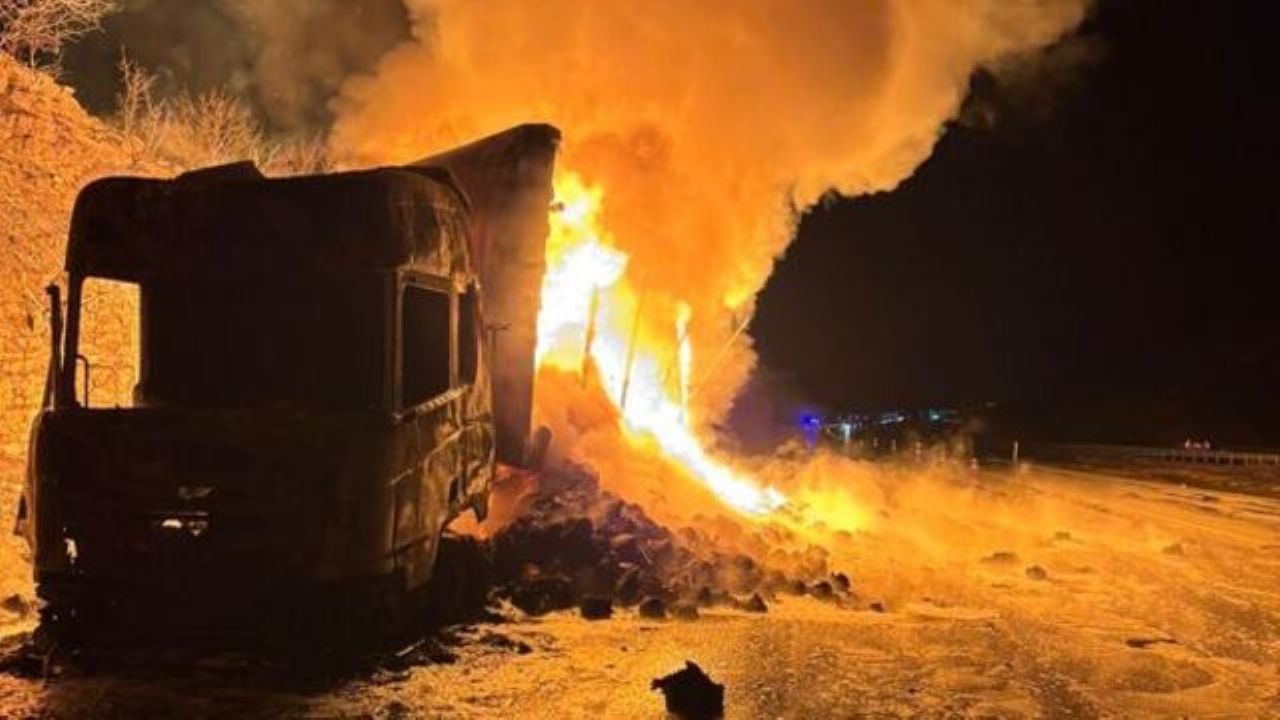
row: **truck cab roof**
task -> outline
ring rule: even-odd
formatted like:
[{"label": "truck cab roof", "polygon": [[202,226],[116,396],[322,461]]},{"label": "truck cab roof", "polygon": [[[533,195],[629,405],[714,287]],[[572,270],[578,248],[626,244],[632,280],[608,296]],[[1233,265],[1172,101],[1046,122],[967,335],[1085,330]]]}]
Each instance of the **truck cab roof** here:
[{"label": "truck cab roof", "polygon": [[448,170],[438,166],[400,167],[282,178],[265,178],[252,163],[244,162],[187,173],[172,179],[108,178],[94,182],[79,195],[73,214],[65,267],[71,274],[134,282],[205,274],[302,272],[335,273],[405,269],[446,277],[468,270],[468,201]]}]

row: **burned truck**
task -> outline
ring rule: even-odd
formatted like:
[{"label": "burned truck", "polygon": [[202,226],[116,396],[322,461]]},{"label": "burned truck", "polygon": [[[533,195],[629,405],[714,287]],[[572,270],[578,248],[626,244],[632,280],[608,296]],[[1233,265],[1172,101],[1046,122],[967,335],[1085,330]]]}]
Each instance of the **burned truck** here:
[{"label": "burned truck", "polygon": [[[143,597],[158,599],[150,612],[260,614],[266,603],[288,607],[317,597],[376,603],[412,594],[430,580],[444,526],[468,508],[483,518],[496,461],[518,465],[528,454],[534,342],[557,130],[530,124],[411,165],[310,176],[266,178],[250,162],[191,172],[173,179],[109,178],[87,185],[76,202],[67,250],[65,316],[59,288],[50,287],[52,352],[44,406],[33,425],[28,475],[17,524],[33,550],[35,580],[50,623],[78,623],[91,613]],[[139,300],[139,372],[130,407],[93,407],[90,381],[95,361],[81,350],[83,286],[90,277],[137,285]]]}]

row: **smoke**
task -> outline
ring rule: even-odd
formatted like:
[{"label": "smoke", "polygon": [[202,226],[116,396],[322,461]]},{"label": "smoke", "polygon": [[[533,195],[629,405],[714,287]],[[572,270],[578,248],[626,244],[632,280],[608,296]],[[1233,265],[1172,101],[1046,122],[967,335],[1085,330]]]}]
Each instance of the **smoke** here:
[{"label": "smoke", "polygon": [[402,39],[406,25],[402,7],[393,0],[322,0],[223,0],[227,10],[241,25],[254,29],[258,44],[254,57],[254,75],[257,80],[256,95],[275,125],[287,127],[299,127],[316,123],[318,116],[327,115],[328,103],[347,76],[371,68],[391,44]]},{"label": "smoke", "polygon": [[1004,124],[1019,124],[1045,122],[1054,115],[1061,100],[1079,93],[1087,81],[1089,72],[1105,60],[1109,49],[1098,35],[1081,32],[1059,42],[1039,53],[993,64],[975,74],[969,95],[960,113],[959,122],[976,130],[992,130]]},{"label": "smoke", "polygon": [[326,128],[330,122],[329,103],[349,76],[372,71],[383,54],[409,38],[409,21],[401,0],[216,0],[198,3],[187,0],[126,0],[118,12],[105,19],[102,32],[85,38],[68,52],[64,64],[84,104],[96,113],[110,112],[120,86],[115,67],[123,48],[131,59],[158,76],[160,96],[225,90],[245,99],[268,126],[278,133],[309,132]]},{"label": "smoke", "polygon": [[[408,0],[414,39],[387,53],[371,76],[350,80],[337,101],[331,144],[336,155],[351,165],[406,161],[524,121],[547,121],[560,127],[566,135],[560,166],[603,190],[603,223],[617,248],[629,255],[625,279],[633,297],[644,297],[639,340],[657,359],[675,355],[674,319],[682,302],[692,310],[688,331],[694,358],[693,417],[703,430],[720,420],[755,363],[749,339],[739,332],[752,311],[753,300],[791,238],[795,213],[833,190],[848,196],[891,190],[927,158],[947,121],[957,114],[975,70],[1008,63],[1056,41],[1083,19],[1088,0],[815,0],[803,3],[747,0],[730,5],[659,0],[645,3],[496,0]],[[614,454],[630,446],[626,439],[598,437],[617,430],[615,417],[559,380],[539,378],[538,412],[556,431],[560,449],[610,467],[627,468]],[[828,317],[834,332],[857,332]]]},{"label": "smoke", "polygon": [[[755,365],[749,339],[741,331],[753,310],[754,298],[790,240],[796,214],[833,190],[847,196],[892,190],[927,159],[947,123],[959,110],[974,72],[981,68],[1008,68],[1017,59],[1053,43],[1082,20],[1089,0],[837,0],[784,3],[780,0],[746,0],[730,5],[660,0],[649,3],[525,3],[519,0],[409,0],[413,39],[384,56],[374,74],[348,82],[336,104],[331,149],[346,164],[371,164],[410,160],[532,119],[556,124],[565,134],[560,168],[603,190],[602,223],[616,249],[626,252],[627,311],[613,319],[615,336],[626,337],[631,323],[639,323],[639,345],[659,364],[677,355],[676,315],[691,310],[687,333],[693,350],[690,417],[703,438],[721,420]],[[537,417],[555,430],[557,452],[594,462],[605,482],[668,521],[688,520],[692,510],[718,506],[662,469],[657,448],[621,431],[610,402],[559,373],[544,372],[538,379]],[[856,332],[830,317],[834,332]]]}]

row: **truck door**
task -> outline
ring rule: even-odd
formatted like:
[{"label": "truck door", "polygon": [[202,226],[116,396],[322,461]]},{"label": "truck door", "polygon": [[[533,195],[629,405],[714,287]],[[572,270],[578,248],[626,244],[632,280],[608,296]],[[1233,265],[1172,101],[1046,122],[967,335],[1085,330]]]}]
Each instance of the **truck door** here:
[{"label": "truck door", "polygon": [[444,279],[416,278],[403,286],[401,298],[400,360],[400,396],[403,469],[396,477],[393,545],[398,565],[405,570],[410,588],[422,583],[429,576],[440,531],[453,510],[452,503],[461,465],[462,406],[455,381],[455,298]]},{"label": "truck door", "polygon": [[459,503],[481,498],[488,485],[492,471],[495,445],[489,378],[484,365],[483,324],[480,316],[478,287],[474,282],[459,295],[457,344],[458,366],[458,387],[463,393],[463,427],[460,445]]}]

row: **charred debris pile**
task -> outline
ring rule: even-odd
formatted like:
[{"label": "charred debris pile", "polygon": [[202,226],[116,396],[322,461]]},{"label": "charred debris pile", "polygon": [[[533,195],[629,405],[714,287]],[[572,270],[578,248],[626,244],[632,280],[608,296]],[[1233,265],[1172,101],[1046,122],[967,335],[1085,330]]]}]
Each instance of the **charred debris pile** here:
[{"label": "charred debris pile", "polygon": [[859,603],[846,574],[829,570],[824,552],[771,553],[771,561],[762,561],[716,540],[707,533],[691,527],[674,530],[657,523],[640,507],[601,489],[594,473],[579,465],[567,464],[541,472],[539,485],[518,518],[496,533],[488,543],[489,577],[492,583],[491,597],[505,600],[529,615],[576,608],[587,619],[608,619],[617,608],[634,608],[639,615],[650,619],[695,619],[700,609],[718,606],[750,612],[764,612],[781,594],[806,595],[851,608]]}]

